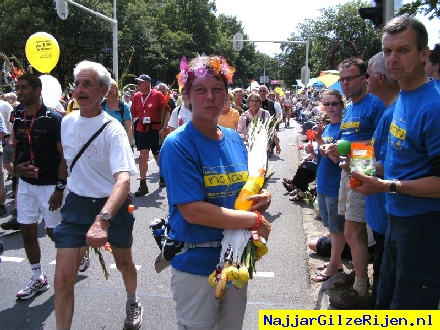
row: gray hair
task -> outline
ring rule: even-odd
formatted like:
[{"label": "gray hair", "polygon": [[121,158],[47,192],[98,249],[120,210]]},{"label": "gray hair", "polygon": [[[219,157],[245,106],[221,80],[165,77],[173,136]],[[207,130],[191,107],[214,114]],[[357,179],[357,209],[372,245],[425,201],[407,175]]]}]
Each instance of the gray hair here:
[{"label": "gray hair", "polygon": [[95,72],[98,76],[100,86],[107,86],[107,90],[106,92],[107,94],[111,87],[112,80],[111,76],[107,69],[101,64],[96,62],[87,61],[83,61],[79,63],[78,63],[74,69],[74,75],[75,81],[77,76],[81,71],[87,70],[91,70]]},{"label": "gray hair", "polygon": [[385,61],[383,52],[376,53],[368,62],[369,65],[371,65],[371,68],[374,73],[379,73],[384,75],[390,84],[398,84],[397,80],[392,79],[388,71],[385,66]]},{"label": "gray hair", "polygon": [[3,95],[3,96],[6,101],[13,100],[15,103],[17,100],[17,95],[13,92],[9,92],[11,93],[7,93]]}]

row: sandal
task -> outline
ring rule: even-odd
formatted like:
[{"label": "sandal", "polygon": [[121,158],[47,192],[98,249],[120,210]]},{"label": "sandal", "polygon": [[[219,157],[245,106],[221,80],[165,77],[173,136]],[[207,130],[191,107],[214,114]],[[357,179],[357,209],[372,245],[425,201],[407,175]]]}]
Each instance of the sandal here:
[{"label": "sandal", "polygon": [[320,272],[318,273],[310,279],[312,280],[310,281],[317,282],[322,282],[326,281],[332,277],[334,276],[328,276],[321,273],[323,272]]},{"label": "sandal", "polygon": [[287,183],[283,181],[283,185],[288,192],[289,192],[293,191],[296,187],[295,185]]},{"label": "sandal", "polygon": [[298,194],[299,189],[298,191],[298,189],[295,189],[289,193],[290,196],[294,196],[294,195]]},{"label": "sandal", "polygon": [[[319,270],[323,270],[327,268],[328,267],[328,263],[323,263],[322,265],[317,267],[316,269]],[[339,268],[338,271],[338,272],[342,272],[343,270],[343,268]]]},{"label": "sandal", "polygon": [[290,199],[288,200],[293,201],[300,202],[306,197],[304,196],[299,196],[299,194],[297,194],[288,198]]}]

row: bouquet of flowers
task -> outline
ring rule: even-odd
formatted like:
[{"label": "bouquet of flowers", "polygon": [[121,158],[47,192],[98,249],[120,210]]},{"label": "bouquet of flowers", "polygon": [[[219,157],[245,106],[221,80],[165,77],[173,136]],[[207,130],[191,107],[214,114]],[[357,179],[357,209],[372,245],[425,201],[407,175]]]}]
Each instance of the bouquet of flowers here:
[{"label": "bouquet of flowers", "polygon": [[[256,272],[255,267],[255,262],[268,252],[265,239],[258,236],[257,232],[244,229],[239,230],[227,229],[223,231],[222,248],[220,255],[220,260],[216,268],[209,277],[210,284],[216,287],[215,294],[215,299],[221,299],[227,286],[233,285],[238,288],[243,287],[248,280],[253,278],[253,273]],[[271,142],[271,136],[273,139],[274,126],[276,122],[276,117],[270,117],[272,118],[263,124],[257,119],[252,122],[247,146],[249,151],[248,160],[248,180],[237,198],[235,205],[235,209],[248,210],[251,206],[253,202],[248,201],[247,197],[258,193],[271,175],[266,176],[267,160],[267,149]]]}]

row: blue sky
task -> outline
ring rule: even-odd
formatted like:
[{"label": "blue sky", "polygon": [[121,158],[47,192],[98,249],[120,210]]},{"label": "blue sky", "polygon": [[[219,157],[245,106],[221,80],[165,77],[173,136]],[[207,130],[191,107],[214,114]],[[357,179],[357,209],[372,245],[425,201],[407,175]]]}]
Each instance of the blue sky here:
[{"label": "blue sky", "polygon": [[[241,21],[244,28],[244,32],[249,36],[249,40],[273,40],[282,41],[286,40],[295,29],[298,24],[303,22],[307,18],[314,18],[319,17],[319,8],[326,8],[349,2],[351,0],[307,0],[309,1],[278,0],[273,2],[264,0],[216,0],[217,14],[223,13],[223,14],[236,16],[238,21]],[[428,29],[429,37],[429,45],[432,49],[434,44],[440,42],[439,34],[440,26],[440,19],[429,20],[423,16],[418,16]],[[255,44],[258,50],[272,56],[276,53],[280,53],[279,44],[270,42],[259,42]],[[403,0],[403,3],[412,2],[409,0]]]}]

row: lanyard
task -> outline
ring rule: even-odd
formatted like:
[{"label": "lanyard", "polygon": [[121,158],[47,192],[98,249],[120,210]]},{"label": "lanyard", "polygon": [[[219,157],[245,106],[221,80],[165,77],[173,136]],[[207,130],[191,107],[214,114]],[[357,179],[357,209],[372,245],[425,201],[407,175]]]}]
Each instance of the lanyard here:
[{"label": "lanyard", "polygon": [[30,125],[29,129],[27,128],[26,119],[26,112],[24,112],[24,115],[25,131],[28,139],[30,152],[31,159],[31,163],[33,164],[35,159],[34,153],[32,145],[32,139],[31,135],[33,126],[35,122],[36,116],[39,111],[41,107],[41,103],[40,106],[36,113],[33,116]]},{"label": "lanyard", "polygon": [[151,89],[150,88],[150,93],[148,93],[148,94],[145,98],[145,99],[142,97],[142,93],[141,96],[142,108],[143,108],[145,112],[145,102],[147,102],[148,98],[149,98],[151,93]]},{"label": "lanyard", "polygon": [[145,104],[149,97],[151,93],[151,88],[150,91],[144,100],[141,93],[141,100],[144,113],[144,116],[146,116],[145,105]]}]

